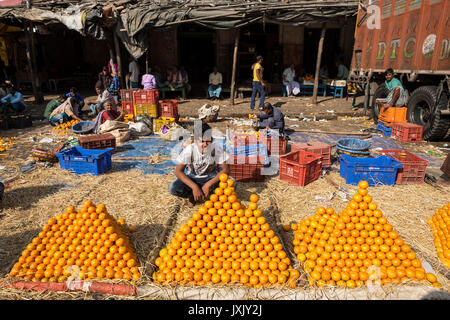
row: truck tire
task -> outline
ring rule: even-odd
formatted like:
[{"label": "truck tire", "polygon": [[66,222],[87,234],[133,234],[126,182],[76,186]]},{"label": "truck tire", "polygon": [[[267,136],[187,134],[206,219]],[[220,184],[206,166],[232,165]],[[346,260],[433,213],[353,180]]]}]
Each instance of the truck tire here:
[{"label": "truck tire", "polygon": [[441,95],[440,99],[435,106],[437,86],[422,86],[413,91],[407,105],[407,116],[408,122],[409,122],[424,126],[423,135],[423,139],[426,140],[433,141],[442,140],[446,135],[450,127],[450,118],[440,115],[439,110],[447,109],[447,98],[445,94]]},{"label": "truck tire", "polygon": [[388,96],[389,92],[384,83],[381,83],[375,91],[374,95],[373,95],[371,111],[373,121],[376,125],[378,123],[378,119],[379,113],[380,112],[379,107],[376,103],[376,100],[381,98],[385,98]]}]

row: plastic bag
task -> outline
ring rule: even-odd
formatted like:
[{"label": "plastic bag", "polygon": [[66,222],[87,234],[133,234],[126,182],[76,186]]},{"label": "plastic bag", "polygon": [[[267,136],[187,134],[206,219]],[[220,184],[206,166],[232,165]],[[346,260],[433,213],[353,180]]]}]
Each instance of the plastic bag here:
[{"label": "plastic bag", "polygon": [[139,122],[135,123],[129,123],[129,128],[131,135],[136,136],[144,136],[148,135],[152,133],[152,130],[143,122]]}]

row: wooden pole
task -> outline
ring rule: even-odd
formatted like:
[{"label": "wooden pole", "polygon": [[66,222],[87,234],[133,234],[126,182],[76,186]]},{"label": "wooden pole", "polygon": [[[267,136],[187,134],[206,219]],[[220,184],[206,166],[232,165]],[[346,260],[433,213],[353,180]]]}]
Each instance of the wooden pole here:
[{"label": "wooden pole", "polygon": [[322,24],[321,36],[319,41],[317,58],[316,63],[314,86],[312,100],[312,104],[317,104],[317,98],[319,79],[319,73],[321,62],[321,58],[323,50],[323,45],[325,36],[326,28],[326,23]]},{"label": "wooden pole", "polygon": [[124,80],[122,74],[122,66],[120,49],[119,45],[119,41],[117,35],[115,31],[113,31],[114,39],[114,45],[115,47],[117,64],[119,81],[120,81],[120,86],[121,88],[125,88]]},{"label": "wooden pole", "polygon": [[239,43],[240,33],[240,28],[236,29],[236,30],[234,46],[233,59],[232,73],[231,86],[230,95],[231,101],[231,105],[234,105],[235,89],[236,74],[237,60],[237,56]]},{"label": "wooden pole", "polygon": [[148,72],[149,64],[149,53],[147,48],[145,59],[146,58],[145,60],[146,66],[145,70],[143,74],[144,74]]}]

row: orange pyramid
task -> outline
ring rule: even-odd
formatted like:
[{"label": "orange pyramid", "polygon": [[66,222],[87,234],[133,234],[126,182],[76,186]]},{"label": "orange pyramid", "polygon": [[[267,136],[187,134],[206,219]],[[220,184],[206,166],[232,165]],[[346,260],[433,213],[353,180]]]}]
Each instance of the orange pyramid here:
[{"label": "orange pyramid", "polygon": [[437,253],[440,259],[446,268],[450,268],[450,238],[449,234],[450,230],[450,202],[441,208],[436,211],[434,216],[426,221],[431,226],[434,237],[434,241]]},{"label": "orange pyramid", "polygon": [[399,282],[409,279],[427,280],[435,286],[440,287],[435,275],[426,272],[417,256],[392,227],[372,199],[367,190],[368,185],[367,181],[360,181],[358,191],[342,213],[336,214],[332,208],[319,208],[313,216],[303,220],[293,227],[296,231],[293,242],[295,254],[302,263],[305,271],[309,276],[310,284],[320,286],[327,285],[352,287],[358,287],[366,284],[368,280],[380,280],[382,284],[392,282]]},{"label": "orange pyramid", "polygon": [[153,275],[154,280],[159,283],[179,282],[185,284],[190,283],[200,285],[210,283],[217,284],[238,283],[255,287],[287,283],[294,287],[300,272],[291,268],[290,260],[274,232],[266,221],[258,207],[258,196],[253,193],[250,197],[250,202],[247,209],[237,197],[233,187],[234,183],[226,174],[221,174],[219,186],[205,203],[180,229],[167,247],[161,250],[155,264],[159,268]]},{"label": "orange pyramid", "polygon": [[72,206],[67,207],[66,212],[48,220],[48,222],[22,253],[18,261],[10,271],[10,275],[28,280],[47,282],[62,282],[72,275],[88,280],[95,279],[114,279],[137,280],[141,276],[138,269],[138,260],[126,232],[123,219],[116,219],[108,214],[106,208],[103,204],[93,205],[91,201],[87,199],[81,209],[77,210]]}]

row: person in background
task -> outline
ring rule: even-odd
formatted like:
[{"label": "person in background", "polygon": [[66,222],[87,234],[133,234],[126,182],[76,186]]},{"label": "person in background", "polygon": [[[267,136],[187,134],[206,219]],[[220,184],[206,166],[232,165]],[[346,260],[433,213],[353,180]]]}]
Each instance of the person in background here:
[{"label": "person in background", "polygon": [[191,85],[189,83],[189,79],[188,74],[183,65],[182,67],[181,65],[180,69],[180,73],[181,71],[183,85],[185,86],[187,94],[188,93],[189,93],[191,89]]},{"label": "person in background", "polygon": [[93,129],[95,133],[98,133],[98,129],[100,125],[104,123],[108,120],[118,121],[122,121],[124,117],[124,112],[120,108],[120,112],[118,111],[117,110],[116,106],[111,103],[110,101],[106,101],[103,105],[104,106],[104,110],[100,111],[100,112],[97,116],[94,122],[94,129]]},{"label": "person in background", "polygon": [[96,92],[98,95],[97,100],[94,101],[90,106],[91,111],[93,116],[97,116],[97,115],[100,111],[104,109],[104,103],[108,101],[113,105],[115,106],[115,100],[113,95],[107,89],[103,89],[102,83],[98,82],[97,83],[95,87]]},{"label": "person in background", "polygon": [[263,80],[263,66],[262,68],[263,57],[261,56],[257,56],[256,60],[258,61],[254,64],[253,64],[251,69],[253,70],[253,76],[252,87],[253,85],[251,100],[250,109],[252,110],[254,109],[255,103],[256,94],[258,91],[260,95],[260,99],[259,108],[263,106],[265,98],[265,92],[264,88],[265,84]]},{"label": "person in background", "polygon": [[150,90],[157,89],[156,79],[154,75],[152,74],[151,73],[151,69],[149,66],[148,71],[148,72],[142,76],[142,80],[141,83],[143,87],[144,90]]},{"label": "person in background", "polygon": [[277,108],[273,106],[268,102],[263,105],[262,112],[258,117],[260,121],[260,129],[267,129],[265,130],[271,129],[275,130],[275,129],[279,130],[280,135],[284,134],[284,129],[285,125],[283,113]]},{"label": "person in background", "polygon": [[286,68],[283,73],[283,84],[286,88],[286,90],[287,96],[296,95],[300,93],[300,84],[294,80],[295,78],[295,65],[291,63],[290,67]]},{"label": "person in background", "polygon": [[183,79],[180,71],[177,66],[174,66],[170,75],[170,78],[168,78],[169,83],[168,86],[172,89],[176,88],[180,88],[184,86]]},{"label": "person in background", "polygon": [[[169,186],[169,192],[173,195],[181,197],[188,198],[188,204],[191,208],[197,202],[202,201],[208,198],[210,194],[218,187],[220,174],[224,173],[229,174],[229,167],[227,163],[228,157],[227,153],[225,153],[220,144],[212,144],[213,140],[211,132],[211,127],[206,123],[202,123],[201,131],[201,135],[197,134],[194,138],[194,143],[190,144],[183,149],[177,159],[177,164],[175,171],[176,178]],[[218,163],[221,167],[221,171],[218,173]],[[188,171],[185,173],[186,166],[188,166]]]},{"label": "person in background", "polygon": [[324,80],[329,79],[329,77],[328,68],[326,64],[324,64],[324,66],[323,64],[319,70],[319,80]]},{"label": "person in background", "polygon": [[108,70],[108,66],[104,66],[102,70],[98,75],[98,81],[100,81],[101,82],[104,89],[110,89],[112,82],[112,77]]},{"label": "person in background", "polygon": [[77,105],[76,99],[72,97],[68,97],[65,101],[52,111],[52,112],[49,117],[49,121],[52,126],[54,126],[59,123],[63,123],[73,119],[81,121],[83,120],[79,118],[77,111],[78,110]]},{"label": "person in background", "polygon": [[113,58],[111,58],[108,63],[108,70],[110,74],[114,75],[118,75],[118,67],[116,62],[115,62]]},{"label": "person in background", "polygon": [[156,65],[154,68],[155,69],[153,75],[154,75],[157,87],[158,88],[162,88],[166,86],[166,84],[161,80],[164,79],[164,76],[161,71],[160,67]]},{"label": "person in background", "polygon": [[348,68],[344,65],[342,60],[338,60],[340,61],[336,62],[336,65],[338,69],[337,78],[343,80],[347,80],[349,73],[349,72]]},{"label": "person in background", "polygon": [[66,95],[62,94],[57,98],[51,100],[47,105],[45,109],[44,116],[47,119],[49,119],[52,112],[67,99]]},{"label": "person in background", "polygon": [[129,84],[128,88],[132,89],[133,88],[139,88],[139,76],[140,74],[139,67],[136,61],[133,57],[130,57],[129,60],[129,69],[128,67],[129,73],[128,72],[127,77],[129,80]]},{"label": "person in background", "polygon": [[8,89],[9,93],[0,100],[1,102],[0,109],[0,113],[6,112],[9,108],[16,112],[17,113],[24,112],[26,109],[26,105],[23,96],[20,92],[16,90],[14,86],[13,86]]},{"label": "person in background", "polygon": [[376,100],[377,105],[387,107],[402,107],[406,106],[406,95],[402,83],[398,79],[394,77],[394,71],[392,68],[388,68],[385,72],[385,79],[386,77],[385,85],[389,92],[387,98],[381,98]]},{"label": "person in background", "polygon": [[217,71],[217,67],[215,66],[213,67],[213,71],[209,76],[209,85],[208,90],[210,99],[215,100],[220,98],[220,94],[222,89],[221,84],[222,86],[222,75],[221,73]]},{"label": "person in background", "polygon": [[78,92],[77,88],[76,87],[72,87],[69,92],[69,93],[66,94],[66,97],[71,97],[75,98],[75,101],[78,106],[78,115],[81,115],[82,113],[82,108],[83,108],[85,104],[84,99]]}]

